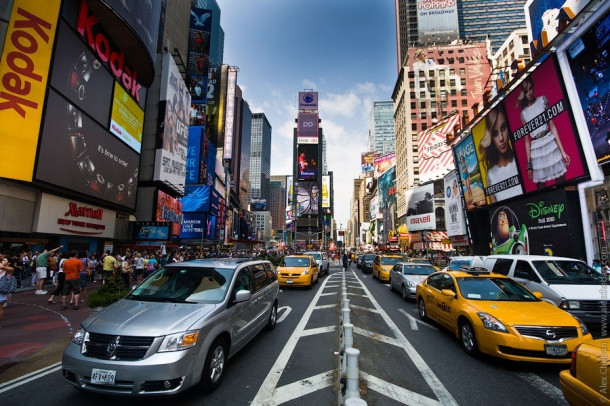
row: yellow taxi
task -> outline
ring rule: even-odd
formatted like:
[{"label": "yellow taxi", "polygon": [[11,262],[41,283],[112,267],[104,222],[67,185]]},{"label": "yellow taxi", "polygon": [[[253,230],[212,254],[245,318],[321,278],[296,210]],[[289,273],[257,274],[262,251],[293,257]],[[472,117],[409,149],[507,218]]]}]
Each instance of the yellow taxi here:
[{"label": "yellow taxi", "polygon": [[308,255],[288,255],[283,258],[277,269],[277,277],[280,286],[306,286],[310,288],[318,281],[319,273],[319,268],[317,263],[314,258]]},{"label": "yellow taxi", "polygon": [[382,254],[376,256],[373,261],[372,266],[372,277],[377,278],[380,282],[389,281],[390,279],[390,272],[394,266],[396,264],[404,261],[404,257],[402,255],[390,254]]},{"label": "yellow taxi", "polygon": [[432,319],[455,334],[467,354],[475,355],[479,352],[514,361],[523,361],[549,363],[569,363],[573,352],[577,345],[593,339],[585,325],[572,315],[545,301],[539,300],[542,295],[538,292],[532,293],[517,282],[503,275],[482,271],[476,272],[448,271],[434,273],[416,287],[416,297],[419,315],[422,320]]},{"label": "yellow taxi", "polygon": [[431,263],[431,261],[425,258],[411,258],[410,257],[409,262],[425,264],[432,266],[438,271],[442,270],[437,266]]},{"label": "yellow taxi", "polygon": [[608,388],[609,383],[607,378],[609,365],[608,352],[610,345],[610,338],[603,338],[581,344],[573,351],[572,358],[572,363],[569,370],[560,371],[560,385],[565,398],[572,406],[589,405],[605,405],[610,403]]}]

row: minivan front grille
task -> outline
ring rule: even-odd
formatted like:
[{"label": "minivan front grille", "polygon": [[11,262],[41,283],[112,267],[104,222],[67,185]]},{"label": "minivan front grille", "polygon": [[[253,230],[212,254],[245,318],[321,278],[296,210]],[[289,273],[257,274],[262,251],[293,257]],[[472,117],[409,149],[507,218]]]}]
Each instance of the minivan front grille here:
[{"label": "minivan front grille", "polygon": [[125,336],[109,335],[89,332],[88,338],[85,342],[85,346],[84,355],[93,358],[114,360],[131,361],[143,359],[154,341],[154,337]]},{"label": "minivan front grille", "polygon": [[555,327],[533,326],[515,326],[515,328],[521,335],[548,341],[562,341],[564,340],[578,337],[578,332],[576,327]]}]

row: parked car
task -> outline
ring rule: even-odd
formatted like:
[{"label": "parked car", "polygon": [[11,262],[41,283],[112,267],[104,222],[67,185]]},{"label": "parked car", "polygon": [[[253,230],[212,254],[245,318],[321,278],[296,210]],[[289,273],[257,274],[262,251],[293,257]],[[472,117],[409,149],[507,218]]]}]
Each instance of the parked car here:
[{"label": "parked car", "polygon": [[562,257],[526,255],[492,255],[485,258],[484,266],[487,270],[505,275],[515,279],[531,291],[538,291],[542,293],[543,299],[567,311],[581,319],[594,332],[601,330],[602,317],[606,317],[606,323],[609,319],[604,309],[601,285],[603,279],[600,272],[596,271],[580,260]]},{"label": "parked car", "polygon": [[63,376],[66,381],[79,389],[109,395],[138,396],[173,396],[197,384],[204,390],[216,389],[223,377],[226,361],[234,355],[264,328],[273,329],[276,325],[279,287],[273,266],[269,261],[242,259],[203,259],[169,264],[155,272],[123,299],[84,320],[63,352],[62,364]]},{"label": "parked car", "polygon": [[390,280],[390,271],[394,265],[403,260],[403,258],[401,255],[389,254],[383,254],[381,255],[377,255],[373,261],[372,272],[372,277],[377,279],[381,282]]},{"label": "parked car", "polygon": [[375,259],[376,255],[377,254],[371,253],[365,253],[362,259],[361,266],[362,272],[366,274],[368,273],[372,273],[372,268],[373,260]]},{"label": "parked car", "polygon": [[539,299],[540,293],[529,291],[516,281],[503,275],[484,272],[447,271],[434,273],[416,287],[416,292],[419,316],[423,320],[432,319],[456,335],[465,352],[475,356],[478,352],[514,361],[527,361],[549,363],[570,363],[572,352],[578,344],[593,339],[584,323],[568,313],[545,301]]},{"label": "parked car", "polygon": [[390,273],[390,290],[396,290],[400,292],[404,300],[412,299],[416,299],[416,286],[424,280],[429,275],[437,271],[432,265],[408,262],[400,262],[395,264]]},{"label": "parked car", "polygon": [[314,258],[309,255],[300,254],[298,255],[289,255],[284,257],[277,268],[277,273],[278,281],[280,286],[305,286],[310,288],[318,281],[319,275],[319,268],[317,263]]},{"label": "parked car", "polygon": [[306,252],[303,254],[308,255],[309,255],[313,257],[318,265],[319,269],[320,276],[328,275],[329,273],[330,262],[326,254],[322,252],[318,251],[309,251],[311,252]]},{"label": "parked car", "polygon": [[576,347],[573,352],[571,365],[569,370],[565,370],[560,372],[559,380],[561,388],[566,399],[572,406],[591,405],[605,405],[610,403],[610,397],[607,390],[608,385],[607,378],[607,368],[608,363],[607,352],[610,345],[610,338],[604,338],[583,343]]},{"label": "parked car", "polygon": [[356,263],[357,269],[362,269],[362,263],[364,255],[365,254],[360,254],[357,256],[357,260]]}]

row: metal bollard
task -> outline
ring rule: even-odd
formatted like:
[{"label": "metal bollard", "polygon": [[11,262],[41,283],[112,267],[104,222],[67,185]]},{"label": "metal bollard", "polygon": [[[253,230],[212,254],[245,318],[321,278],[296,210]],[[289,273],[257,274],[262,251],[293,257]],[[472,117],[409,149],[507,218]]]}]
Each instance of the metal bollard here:
[{"label": "metal bollard", "polygon": [[350,323],[350,317],[349,300],[347,300],[345,305],[342,310],[342,321],[344,325],[348,323]]},{"label": "metal bollard", "polygon": [[352,348],[353,348],[353,324],[349,323],[344,325],[343,332],[341,340],[341,345],[340,350],[341,348],[340,371],[340,377],[345,377],[346,373],[347,365],[346,358],[346,350]]},{"label": "metal bollard", "polygon": [[345,394],[344,399],[348,400],[352,398],[360,399],[359,392],[359,376],[358,359],[360,351],[354,348],[350,348],[346,350],[347,363],[346,372],[346,390]]},{"label": "metal bollard", "polygon": [[345,406],[367,406],[367,404],[365,400],[358,398],[348,398],[344,403]]}]

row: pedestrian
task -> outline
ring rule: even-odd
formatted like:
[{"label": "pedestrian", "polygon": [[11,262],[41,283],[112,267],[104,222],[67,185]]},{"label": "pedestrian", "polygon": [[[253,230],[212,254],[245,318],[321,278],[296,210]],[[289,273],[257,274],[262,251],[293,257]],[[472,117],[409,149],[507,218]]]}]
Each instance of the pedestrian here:
[{"label": "pedestrian", "polygon": [[102,282],[105,283],[105,279],[108,278],[114,274],[116,269],[121,267],[116,258],[116,253],[108,251],[106,251],[106,255],[104,256],[103,261]]},{"label": "pedestrian", "polygon": [[8,265],[14,268],[13,275],[16,279],[16,288],[22,288],[22,280],[24,272],[24,267],[22,262],[19,257],[16,256],[11,258]]},{"label": "pedestrian", "polygon": [[133,261],[135,270],[136,282],[139,285],[142,281],[145,269],[145,261],[140,252],[137,252]]},{"label": "pedestrian", "polygon": [[89,282],[96,282],[96,274],[98,266],[98,262],[95,256],[95,255],[92,254],[89,258],[88,265],[89,278]]},{"label": "pedestrian", "polygon": [[70,258],[63,262],[63,269],[65,273],[65,279],[62,297],[62,305],[61,309],[63,310],[67,309],[66,302],[67,294],[74,293],[74,303],[73,310],[79,310],[80,289],[81,283],[80,272],[82,271],[83,267],[82,261],[78,259],[78,253],[75,249],[70,252]]},{"label": "pedestrian", "polygon": [[54,276],[53,281],[54,279],[55,289],[54,291],[48,300],[49,305],[57,303],[54,301],[55,297],[60,297],[63,293],[65,282],[65,274],[63,270],[63,265],[67,258],[61,258],[59,262],[59,267],[57,272]]},{"label": "pedestrian", "polygon": [[130,281],[134,265],[132,264],[131,259],[128,254],[127,255],[123,257],[123,260],[121,264],[121,275],[126,286],[128,289],[130,286]]},{"label": "pedestrian", "polygon": [[13,275],[13,268],[9,266],[9,262],[6,256],[2,255],[0,258],[0,286],[6,286],[6,290],[0,290],[0,324],[4,314],[4,307],[8,301],[11,294],[14,290],[13,286],[17,287]]},{"label": "pedestrian", "polygon": [[37,255],[36,260],[36,264],[37,282],[35,294],[41,295],[47,294],[47,291],[43,289],[47,278],[47,274],[50,264],[49,257],[63,247],[63,245],[49,251],[45,249],[41,254]]},{"label": "pedestrian", "polygon": [[343,266],[347,271],[348,265],[348,256],[346,252],[345,252],[342,259],[343,261]]},{"label": "pedestrian", "polygon": [[[86,252],[79,252],[79,256],[82,263],[83,263],[83,267],[79,274],[80,278],[80,286],[81,290],[80,297],[80,302],[82,303],[86,300],[87,290],[87,286],[90,275],[89,266],[89,259]],[[77,303],[79,302],[74,302]]]}]

